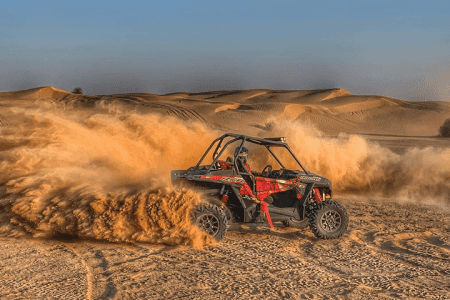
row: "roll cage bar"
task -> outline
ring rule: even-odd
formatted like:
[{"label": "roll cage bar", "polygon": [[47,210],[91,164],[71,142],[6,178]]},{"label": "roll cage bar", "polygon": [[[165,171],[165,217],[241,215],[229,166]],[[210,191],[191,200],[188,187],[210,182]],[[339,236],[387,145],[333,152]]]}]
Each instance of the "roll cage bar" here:
[{"label": "roll cage bar", "polygon": [[[240,174],[239,169],[237,165],[237,157],[239,153],[245,142],[248,142],[263,146],[265,146],[272,156],[273,156],[283,169],[285,169],[285,167],[279,159],[273,152],[270,148],[273,147],[282,147],[288,150],[288,151],[297,163],[306,174],[309,175],[308,171],[306,170],[287,144],[284,142],[285,138],[259,138],[236,134],[230,133],[226,133],[212,142],[199,161],[196,166],[194,170],[198,169],[202,162],[217,142],[217,145],[214,150],[212,157],[213,157],[213,161],[206,171],[209,172],[212,168],[217,163],[218,159],[229,145],[237,141],[241,141],[239,148],[239,150],[235,155],[233,161],[234,167],[237,173]],[[232,138],[221,148],[223,142],[228,136]],[[220,152],[218,152],[220,148]]]}]

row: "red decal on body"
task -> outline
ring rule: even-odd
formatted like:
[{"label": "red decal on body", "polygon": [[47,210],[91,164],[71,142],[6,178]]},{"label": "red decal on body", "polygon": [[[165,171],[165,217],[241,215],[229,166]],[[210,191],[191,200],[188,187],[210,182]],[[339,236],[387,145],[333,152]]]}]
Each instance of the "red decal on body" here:
[{"label": "red decal on body", "polygon": [[257,199],[260,200],[261,206],[261,211],[264,212],[265,216],[270,228],[273,228],[273,223],[272,223],[267,203],[264,202],[265,199],[272,194],[286,191],[292,188],[295,184],[295,180],[278,180],[270,178],[256,177],[256,185]]},{"label": "red decal on body", "polygon": [[281,182],[275,179],[260,177],[256,177],[256,186],[257,198],[261,201],[262,201],[270,195],[270,194],[282,192],[291,189],[294,184],[294,180],[284,180]]},{"label": "red decal on body", "polygon": [[244,196],[244,195],[248,195],[254,198],[255,198],[255,197],[251,189],[247,183],[244,183],[242,187],[241,187],[239,191],[240,191],[240,194]]},{"label": "red decal on body", "polygon": [[[273,228],[273,223],[272,223],[267,203],[264,202],[265,199],[272,194],[286,191],[292,188],[295,184],[295,179],[289,180],[278,180],[270,178],[256,177],[255,181],[256,187],[256,197],[252,190],[246,181],[240,177],[232,176],[215,176],[207,175],[209,176],[202,175],[200,179],[212,180],[217,181],[232,182],[236,184],[241,185],[239,192],[242,196],[246,196],[250,197],[253,202],[260,203],[260,207],[261,211],[265,214],[265,217],[270,227]],[[222,201],[227,202],[225,201],[229,200],[224,197]],[[296,195],[300,199],[303,195]],[[249,170],[251,173],[249,166],[246,166]],[[318,195],[320,199],[320,195]]]}]

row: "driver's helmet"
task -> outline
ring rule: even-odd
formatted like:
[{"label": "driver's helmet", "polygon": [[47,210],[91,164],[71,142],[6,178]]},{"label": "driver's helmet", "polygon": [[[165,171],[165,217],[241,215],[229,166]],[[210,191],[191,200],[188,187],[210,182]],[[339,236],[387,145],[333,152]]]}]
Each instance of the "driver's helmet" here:
[{"label": "driver's helmet", "polygon": [[237,158],[241,160],[244,164],[247,163],[248,149],[246,147],[242,147],[239,152],[239,148],[241,147],[236,147],[234,152],[234,156],[238,155]]}]

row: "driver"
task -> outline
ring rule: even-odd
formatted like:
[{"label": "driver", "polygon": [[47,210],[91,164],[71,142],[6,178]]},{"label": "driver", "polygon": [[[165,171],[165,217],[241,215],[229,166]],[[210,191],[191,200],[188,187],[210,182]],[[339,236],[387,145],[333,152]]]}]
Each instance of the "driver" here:
[{"label": "driver", "polygon": [[247,163],[248,152],[249,152],[247,148],[246,147],[242,147],[239,152],[239,149],[241,147],[236,147],[234,153],[235,158],[237,154],[237,159],[239,170],[240,172],[244,172],[249,174],[253,174],[252,173],[250,166]]}]

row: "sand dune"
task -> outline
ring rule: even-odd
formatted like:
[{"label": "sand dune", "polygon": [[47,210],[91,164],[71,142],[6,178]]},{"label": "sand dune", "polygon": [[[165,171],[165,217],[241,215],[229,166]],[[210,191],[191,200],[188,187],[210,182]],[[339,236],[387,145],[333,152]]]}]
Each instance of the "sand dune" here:
[{"label": "sand dune", "polygon": [[[353,133],[415,136],[436,136],[439,128],[450,113],[450,104],[446,102],[411,102],[380,96],[362,95],[352,95],[347,91],[343,89],[296,91],[258,90],[229,91],[202,93],[177,93],[165,95],[145,94],[127,94],[98,96],[76,95],[51,87],[0,94],[1,99],[15,99],[34,100],[43,98],[83,107],[88,107],[98,102],[112,103],[116,102],[125,105],[134,106],[139,110],[156,112],[165,115],[173,115],[185,120],[199,120],[208,124],[214,128],[227,128],[234,131],[242,131],[244,126],[246,131],[252,131],[254,124],[263,125],[268,122],[275,116],[279,119],[299,120],[311,122],[322,131],[331,135],[336,135],[340,132]],[[224,124],[236,124],[235,128]],[[237,124],[234,120],[241,120]]]},{"label": "sand dune", "polygon": [[8,100],[34,100],[41,99],[54,100],[61,99],[72,93],[70,93],[64,90],[53,87],[42,87],[40,88],[36,88],[27,90],[10,92],[0,93],[0,98]]},{"label": "sand dune", "polygon": [[[170,298],[205,299],[281,298],[298,299],[346,298],[351,299],[434,298],[450,300],[450,140],[437,137],[439,128],[450,115],[450,103],[432,101],[412,102],[375,95],[354,95],[343,89],[288,91],[263,89],[198,93],[89,95],[74,94],[51,86],[0,94],[0,299],[40,299],[49,298],[80,299],[166,299]],[[224,131],[240,132],[257,136],[284,136],[308,169],[331,179],[339,201],[347,207],[350,215],[349,231],[338,240],[317,240],[309,230],[296,230],[277,225],[272,231],[265,226],[233,225],[221,244],[214,244],[186,220],[191,207],[199,201],[198,195],[188,190],[174,190],[169,183],[169,170],[194,165],[209,142]],[[256,170],[265,163],[265,157],[250,157]]]},{"label": "sand dune", "polygon": [[[263,125],[273,118],[294,120],[309,121],[326,134],[335,135],[340,132],[353,133],[415,136],[436,136],[439,128],[450,113],[450,104],[446,102],[411,102],[380,96],[362,95],[353,95],[343,89],[292,91],[264,90],[225,91],[201,93],[175,93],[166,95],[144,94],[129,94],[94,96],[74,94],[52,87],[44,87],[29,90],[4,93],[0,93],[0,99],[6,102],[10,100],[24,100],[29,101],[41,99],[47,99],[79,107],[89,108],[96,103],[118,103],[147,112],[151,111],[165,115],[173,115],[185,120],[199,120],[208,124],[215,129],[225,127],[234,131],[242,131],[244,126],[246,131],[252,131],[255,124]],[[237,124],[233,120],[243,119],[244,114],[245,118]],[[235,128],[224,124],[236,124]]]}]

